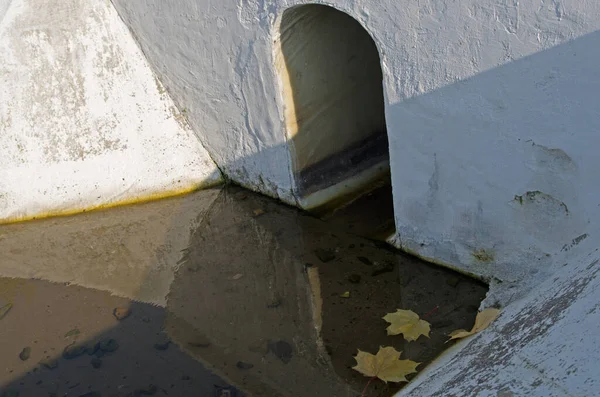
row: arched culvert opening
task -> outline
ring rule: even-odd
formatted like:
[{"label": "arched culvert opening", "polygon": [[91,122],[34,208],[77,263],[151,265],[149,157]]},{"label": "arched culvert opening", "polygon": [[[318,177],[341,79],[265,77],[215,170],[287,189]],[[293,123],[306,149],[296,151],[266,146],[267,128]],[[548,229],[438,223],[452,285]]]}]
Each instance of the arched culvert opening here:
[{"label": "arched culvert opening", "polygon": [[389,166],[389,152],[385,120],[382,75],[378,50],[369,33],[352,17],[329,6],[311,4],[293,7],[285,11],[281,19],[277,61],[282,87],[285,106],[286,132],[290,145],[297,196],[302,207],[309,210],[321,211],[341,207],[351,202],[361,208],[351,215],[358,223],[365,224],[359,218],[363,217],[381,229],[383,221],[393,233],[393,206]]}]

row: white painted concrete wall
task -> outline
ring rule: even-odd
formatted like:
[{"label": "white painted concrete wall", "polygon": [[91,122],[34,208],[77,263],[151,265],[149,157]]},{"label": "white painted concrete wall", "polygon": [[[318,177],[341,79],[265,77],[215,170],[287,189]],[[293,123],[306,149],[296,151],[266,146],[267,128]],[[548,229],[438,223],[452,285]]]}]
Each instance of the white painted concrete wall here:
[{"label": "white painted concrete wall", "polygon": [[0,223],[50,215],[68,213],[173,194],[217,183],[221,180],[220,173],[164,89],[154,76],[142,53],[110,2],[71,0],[0,0]]},{"label": "white painted concrete wall", "polygon": [[[382,58],[397,230],[396,245],[427,258],[488,279],[494,277],[507,281],[519,281],[544,271],[564,245],[593,229],[600,219],[595,171],[600,165],[593,143],[600,128],[596,102],[600,84],[596,65],[600,59],[600,2],[569,0],[559,2],[427,1],[417,3],[390,1],[341,1],[316,3],[330,4],[356,18],[374,38]],[[145,53],[177,103],[189,109],[190,122],[215,160],[234,180],[292,203],[289,152],[284,138],[283,101],[274,66],[274,50],[278,44],[278,23],[284,9],[306,1],[254,1],[230,3],[184,0],[175,4],[154,0],[142,3],[114,0],[116,7],[135,33]]]},{"label": "white painted concrete wall", "polygon": [[[376,1],[358,0],[316,1],[310,2],[332,5],[357,19],[373,37],[381,54],[397,233],[392,242],[405,250],[488,280],[492,288],[484,306],[499,302],[505,313],[491,329],[453,349],[418,378],[401,394],[415,396],[470,395],[475,390],[482,396],[585,396],[595,394],[600,376],[593,365],[600,349],[594,330],[599,296],[594,248],[600,227],[600,157],[596,153],[600,123],[598,99],[600,88],[600,2],[594,0],[557,0],[517,1],[468,0]],[[273,60],[278,41],[278,24],[284,10],[305,0],[256,0],[232,2],[181,0],[177,2],[113,0],[122,17],[135,33],[141,47],[176,102],[190,110],[190,122],[215,160],[233,180],[294,204],[289,151],[285,140],[284,103]]]},{"label": "white painted concrete wall", "polygon": [[295,204],[292,188],[290,155],[284,139],[282,106],[278,106],[280,93],[277,84],[277,77],[273,66],[274,24],[278,10],[283,10],[277,4],[253,1],[245,2],[194,0],[171,2],[152,0],[143,2],[113,1],[122,18],[134,33],[144,53],[175,102],[188,110],[190,124],[219,167],[231,178],[242,185]]}]

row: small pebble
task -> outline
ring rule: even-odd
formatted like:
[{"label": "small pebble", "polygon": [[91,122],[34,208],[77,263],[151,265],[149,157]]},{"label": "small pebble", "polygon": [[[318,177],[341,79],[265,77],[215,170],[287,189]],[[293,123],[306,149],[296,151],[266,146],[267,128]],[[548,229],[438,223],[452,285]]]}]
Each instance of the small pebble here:
[{"label": "small pebble", "polygon": [[277,298],[273,298],[267,305],[267,308],[276,308],[280,306],[282,302],[280,298],[276,297]]},{"label": "small pebble", "polygon": [[86,352],[86,347],[82,345],[77,345],[74,341],[73,343],[69,345],[64,348],[62,356],[66,359],[68,360],[76,358],[80,356]]},{"label": "small pebble", "polygon": [[118,342],[114,339],[109,339],[107,340],[101,341],[99,344],[99,348],[102,352],[108,353],[116,351],[119,347],[119,346]]},{"label": "small pebble", "polygon": [[230,386],[220,387],[216,385],[215,384],[216,389],[214,390],[214,394],[215,396],[224,397],[237,397],[238,395],[237,389],[234,389],[236,388]]},{"label": "small pebble", "polygon": [[99,369],[102,365],[102,360],[98,358],[93,358],[90,363],[94,369]]},{"label": "small pebble", "polygon": [[350,274],[352,275],[348,276],[348,281],[354,284],[356,284],[360,283],[361,279],[361,276],[357,274]]},{"label": "small pebble", "polygon": [[292,358],[293,352],[292,346],[288,343],[282,340],[272,342],[274,341],[269,341],[269,350],[279,358],[282,362],[286,363],[290,362]]},{"label": "small pebble", "polygon": [[262,340],[258,340],[250,345],[248,348],[248,350],[254,353],[262,354],[263,355],[268,353],[269,349],[269,345],[267,341]]},{"label": "small pebble", "polygon": [[154,348],[157,350],[161,350],[162,351],[166,350],[171,342],[167,340],[168,341],[163,342],[159,342],[154,344]]},{"label": "small pebble", "polygon": [[373,276],[378,276],[385,273],[392,272],[394,269],[394,264],[389,262],[385,262],[385,263],[379,265],[375,268],[371,274]]},{"label": "small pebble", "polygon": [[239,369],[241,369],[245,370],[250,369],[254,367],[254,365],[250,363],[246,363],[241,361],[238,361],[236,365]]},{"label": "small pebble", "polygon": [[149,396],[154,395],[157,393],[158,389],[156,386],[151,384],[147,388],[143,388],[137,389],[134,392],[134,396],[140,396],[147,395]]},{"label": "small pebble", "polygon": [[120,321],[126,318],[131,314],[131,310],[127,308],[123,307],[118,307],[114,309],[113,314],[116,319]]},{"label": "small pebble", "polygon": [[64,337],[67,338],[76,336],[80,335],[80,331],[76,328],[74,328],[66,333]]},{"label": "small pebble", "polygon": [[453,276],[446,279],[446,284],[452,287],[456,287],[460,282],[460,280],[458,277],[454,276]]},{"label": "small pebble", "polygon": [[363,263],[364,264],[368,266],[372,266],[373,264],[371,260],[363,256],[357,256],[357,259]]},{"label": "small pebble", "polygon": [[336,258],[336,257],[333,251],[319,248],[314,251],[314,252],[317,257],[321,262],[326,263],[331,261]]},{"label": "small pebble", "polygon": [[208,347],[211,345],[210,341],[206,338],[202,336],[195,336],[193,339],[188,342],[188,345],[193,347],[197,347],[204,348]]},{"label": "small pebble", "polygon": [[19,355],[19,358],[23,361],[29,360],[31,352],[31,348],[30,347],[26,347],[24,348],[23,348]]},{"label": "small pebble", "polygon": [[58,363],[56,360],[50,359],[45,359],[41,361],[40,360],[40,365],[41,365],[48,369],[52,370],[58,367]]},{"label": "small pebble", "polygon": [[232,280],[238,280],[242,278],[243,276],[243,274],[241,273],[237,273],[239,274],[235,274],[232,278]]},{"label": "small pebble", "polygon": [[89,355],[95,355],[99,350],[100,352],[100,343],[93,343],[86,345],[86,353]]}]

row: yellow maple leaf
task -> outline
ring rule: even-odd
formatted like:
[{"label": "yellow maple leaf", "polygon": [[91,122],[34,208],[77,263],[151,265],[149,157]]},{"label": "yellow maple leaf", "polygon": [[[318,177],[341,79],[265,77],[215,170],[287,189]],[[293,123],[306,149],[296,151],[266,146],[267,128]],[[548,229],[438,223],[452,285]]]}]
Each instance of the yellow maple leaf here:
[{"label": "yellow maple leaf", "polygon": [[417,372],[416,367],[421,364],[410,360],[399,360],[401,353],[397,351],[392,347],[380,347],[376,355],[358,350],[358,354],[355,357],[357,364],[353,369],[368,377],[376,377],[387,383],[388,381],[393,382],[407,382],[406,375]]},{"label": "yellow maple leaf", "polygon": [[475,320],[475,323],[471,331],[467,331],[463,329],[456,330],[449,334],[450,338],[449,340],[465,338],[481,331],[485,329],[498,317],[500,313],[499,309],[492,308],[488,308],[478,313]]},{"label": "yellow maple leaf", "polygon": [[430,325],[427,321],[421,320],[417,314],[412,311],[397,309],[396,313],[389,313],[382,318],[391,324],[387,328],[387,335],[394,335],[403,334],[404,339],[408,341],[415,341],[422,335],[429,337]]}]

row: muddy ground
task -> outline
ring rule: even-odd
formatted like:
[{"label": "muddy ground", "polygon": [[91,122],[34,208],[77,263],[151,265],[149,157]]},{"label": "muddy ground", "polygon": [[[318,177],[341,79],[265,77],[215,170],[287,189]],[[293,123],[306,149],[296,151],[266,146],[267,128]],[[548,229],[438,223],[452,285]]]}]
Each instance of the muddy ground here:
[{"label": "muddy ground", "polygon": [[[488,288],[469,278],[423,262],[359,235],[381,236],[389,227],[389,208],[390,199],[375,194],[357,202],[355,206],[320,219],[251,192],[230,186],[157,202],[0,227],[0,305],[13,305],[0,321],[0,395],[11,396],[242,396],[359,396],[369,379],[351,369],[357,349],[373,353],[381,346],[394,346],[404,357],[421,363],[419,371],[447,348],[447,334],[458,328],[471,328],[478,307]],[[386,336],[384,315],[397,309],[411,309],[432,324],[430,338],[421,337],[416,342],[405,342],[401,336]],[[365,396],[389,396],[401,386],[374,381],[367,390]],[[119,319],[114,316],[114,308],[129,309],[129,316]],[[367,212],[372,207],[381,207],[388,215]]]}]

